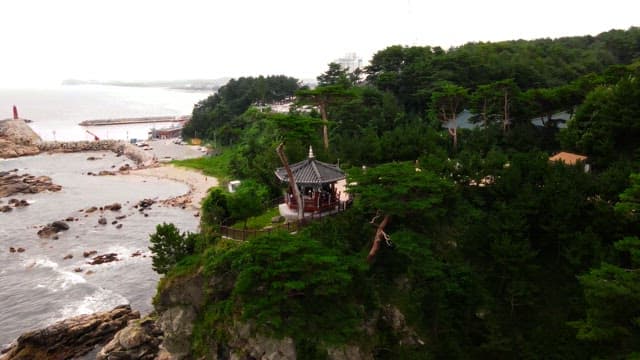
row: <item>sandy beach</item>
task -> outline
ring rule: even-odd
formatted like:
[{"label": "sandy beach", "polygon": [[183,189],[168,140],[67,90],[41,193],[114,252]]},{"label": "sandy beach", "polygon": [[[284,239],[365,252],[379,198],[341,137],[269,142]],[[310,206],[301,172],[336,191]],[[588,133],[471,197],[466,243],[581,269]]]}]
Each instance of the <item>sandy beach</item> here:
[{"label": "sandy beach", "polygon": [[179,167],[169,164],[163,164],[158,166],[140,169],[131,171],[129,175],[142,176],[146,176],[164,179],[168,179],[182,182],[188,185],[190,189],[188,193],[174,198],[164,200],[164,202],[174,205],[183,206],[187,206],[195,210],[199,210],[202,199],[207,195],[208,190],[212,187],[218,186],[218,181],[215,177],[208,176],[196,170]]}]

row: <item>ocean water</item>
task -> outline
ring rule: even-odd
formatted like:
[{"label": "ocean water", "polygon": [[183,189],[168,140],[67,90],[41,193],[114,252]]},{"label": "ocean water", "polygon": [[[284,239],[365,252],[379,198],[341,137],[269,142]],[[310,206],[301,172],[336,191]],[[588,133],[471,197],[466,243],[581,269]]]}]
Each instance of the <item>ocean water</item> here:
[{"label": "ocean water", "polygon": [[[0,349],[26,331],[37,329],[67,317],[111,309],[118,304],[129,304],[144,314],[152,309],[151,303],[159,276],[152,270],[148,239],[158,223],[172,222],[182,231],[197,231],[198,220],[193,211],[156,204],[143,214],[133,206],[144,198],[163,199],[187,193],[188,185],[179,182],[132,175],[120,176],[90,176],[86,173],[112,169],[131,161],[108,152],[65,154],[44,154],[13,159],[0,159],[0,171],[18,170],[18,174],[46,175],[63,188],[60,192],[44,192],[36,194],[20,194],[11,197],[27,200],[31,205],[0,214],[0,321]],[[0,89],[0,111],[6,107],[7,117],[11,117],[11,105],[18,104],[21,117],[33,120],[32,127],[45,139],[53,139],[46,134],[55,128],[57,140],[85,140],[83,130],[76,125],[80,120],[131,116],[176,115],[188,114],[194,103],[208,95],[166,90],[89,86],[72,86],[49,89],[16,91]],[[77,220],[68,222],[70,229],[59,233],[58,240],[40,238],[36,233],[43,225],[71,217]],[[116,253],[119,261],[98,265],[89,265],[82,253],[95,250],[98,254]],[[106,211],[87,214],[81,210],[94,206],[99,207],[119,202],[123,208],[117,212]],[[130,127],[111,127],[109,134],[115,136],[139,136]],[[108,220],[107,225],[98,225],[100,215]],[[10,247],[25,248],[25,252],[10,252]],[[0,198],[0,205],[6,205],[9,198]],[[99,157],[94,161],[87,161],[88,156]],[[119,230],[113,222],[124,225]],[[115,220],[123,214],[125,219]],[[131,256],[139,251],[141,256]]]},{"label": "ocean water", "polygon": [[0,89],[0,119],[12,118],[12,105],[17,106],[20,117],[34,121],[29,124],[43,140],[52,141],[93,140],[93,136],[86,132],[87,129],[102,139],[112,139],[125,140],[133,138],[147,140],[149,132],[153,127],[160,128],[168,126],[172,123],[137,124],[81,127],[77,124],[85,120],[156,116],[171,116],[190,115],[195,103],[207,97],[212,92],[174,90],[163,88],[132,87],[97,85],[61,85],[38,88]]}]

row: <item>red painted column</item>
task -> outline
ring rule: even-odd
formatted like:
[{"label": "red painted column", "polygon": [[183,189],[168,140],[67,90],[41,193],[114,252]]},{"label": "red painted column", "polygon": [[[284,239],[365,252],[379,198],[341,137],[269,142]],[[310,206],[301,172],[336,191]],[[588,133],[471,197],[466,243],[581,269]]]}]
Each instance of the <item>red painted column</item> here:
[{"label": "red painted column", "polygon": [[13,119],[17,119],[19,118],[18,115],[17,107],[14,104],[13,107]]}]

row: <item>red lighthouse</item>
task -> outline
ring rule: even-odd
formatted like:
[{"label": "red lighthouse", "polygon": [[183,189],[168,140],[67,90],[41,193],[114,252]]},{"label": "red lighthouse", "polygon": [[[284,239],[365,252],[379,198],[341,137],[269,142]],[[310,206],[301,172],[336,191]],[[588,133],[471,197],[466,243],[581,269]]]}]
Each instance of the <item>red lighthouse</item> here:
[{"label": "red lighthouse", "polygon": [[17,108],[14,104],[13,106],[13,119],[15,120],[19,118]]}]

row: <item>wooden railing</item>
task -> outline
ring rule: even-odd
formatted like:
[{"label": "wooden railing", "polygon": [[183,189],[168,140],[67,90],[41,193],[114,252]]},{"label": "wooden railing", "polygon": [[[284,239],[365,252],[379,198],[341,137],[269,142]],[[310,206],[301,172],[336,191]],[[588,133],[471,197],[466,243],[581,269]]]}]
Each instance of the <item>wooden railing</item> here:
[{"label": "wooden railing", "polygon": [[290,221],[280,224],[274,224],[262,229],[238,229],[226,226],[220,226],[220,233],[221,236],[241,241],[245,241],[260,236],[270,234],[273,232],[282,231],[293,233],[315,221],[338,214],[346,210],[350,206],[350,202],[341,202],[334,212],[326,213],[312,213],[301,220]]}]

